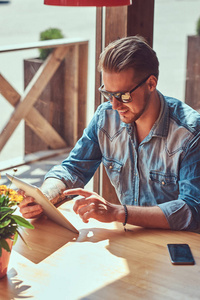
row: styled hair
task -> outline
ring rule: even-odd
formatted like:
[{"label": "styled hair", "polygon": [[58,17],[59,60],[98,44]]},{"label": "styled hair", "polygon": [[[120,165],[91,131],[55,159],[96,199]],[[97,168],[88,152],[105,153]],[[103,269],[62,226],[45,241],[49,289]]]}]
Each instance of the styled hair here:
[{"label": "styled hair", "polygon": [[135,72],[137,77],[147,76],[149,75],[153,75],[158,79],[159,71],[159,64],[158,59],[156,53],[147,43],[143,37],[137,36],[131,36],[129,37],[122,38],[112,42],[107,46],[101,54],[99,59],[98,70],[101,71],[118,72],[126,70],[130,68],[133,68]]}]

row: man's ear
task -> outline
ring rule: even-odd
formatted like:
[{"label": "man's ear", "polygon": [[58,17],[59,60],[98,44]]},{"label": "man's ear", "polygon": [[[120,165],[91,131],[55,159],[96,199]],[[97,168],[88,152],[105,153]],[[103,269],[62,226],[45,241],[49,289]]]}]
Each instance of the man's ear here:
[{"label": "man's ear", "polygon": [[155,90],[156,88],[158,79],[153,75],[151,75],[148,80],[147,82],[150,90],[151,92]]}]

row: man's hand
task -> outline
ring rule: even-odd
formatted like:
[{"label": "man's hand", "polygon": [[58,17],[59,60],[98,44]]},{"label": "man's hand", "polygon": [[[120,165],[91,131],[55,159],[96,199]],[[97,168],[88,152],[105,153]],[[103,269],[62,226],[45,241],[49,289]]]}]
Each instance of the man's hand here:
[{"label": "man's hand", "polygon": [[[62,193],[66,188],[65,184],[60,180],[55,178],[49,178],[44,181],[44,182],[41,188],[42,191],[49,200],[53,204],[57,207],[65,201],[67,201],[63,198],[66,197],[62,195]],[[25,199],[20,203],[19,208],[20,206],[20,211],[23,217],[28,219],[32,218],[36,218],[40,216],[43,212],[42,206],[36,203],[34,198],[29,196],[24,193],[24,191],[19,190],[18,193],[22,195]]]},{"label": "man's hand", "polygon": [[24,200],[19,204],[20,211],[23,217],[28,219],[35,218],[39,217],[43,212],[42,206],[36,203],[35,204],[35,199],[33,197],[27,196],[25,195],[24,191],[20,190],[17,192],[22,195],[24,198]]},{"label": "man's hand", "polygon": [[[108,222],[117,221],[123,223],[125,219],[125,213],[123,205],[112,204],[107,201],[96,193],[94,192],[90,192],[80,188],[72,189],[63,192],[64,195],[79,195],[83,197],[75,202],[74,207],[74,211],[79,214],[83,221],[87,223],[91,217],[102,222]],[[170,227],[165,216],[160,207],[156,206],[149,207],[131,206],[127,206],[128,212],[128,218],[127,223],[133,225],[140,226],[148,228],[170,229]]]},{"label": "man's hand", "polygon": [[70,189],[63,192],[63,194],[67,196],[72,195],[79,195],[83,197],[75,202],[73,209],[74,209],[75,213],[80,214],[78,215],[82,218],[83,222],[87,223],[91,217],[99,221],[103,222],[107,222],[120,221],[121,217],[123,219],[124,212],[123,208],[119,205],[112,204],[107,201],[96,193],[94,192],[87,191],[81,188],[77,188],[75,189]]}]

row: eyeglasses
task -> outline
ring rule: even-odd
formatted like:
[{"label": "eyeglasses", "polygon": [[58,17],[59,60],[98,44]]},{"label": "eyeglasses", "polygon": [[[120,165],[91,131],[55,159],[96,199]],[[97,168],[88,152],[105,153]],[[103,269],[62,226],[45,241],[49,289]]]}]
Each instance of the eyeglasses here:
[{"label": "eyeglasses", "polygon": [[120,102],[124,103],[128,103],[132,101],[131,94],[131,93],[137,89],[146,82],[151,75],[150,75],[143,80],[135,87],[130,91],[128,92],[118,92],[112,93],[107,91],[102,88],[104,88],[104,84],[98,89],[101,94],[108,100],[112,102],[113,101],[113,97],[117,99]]}]

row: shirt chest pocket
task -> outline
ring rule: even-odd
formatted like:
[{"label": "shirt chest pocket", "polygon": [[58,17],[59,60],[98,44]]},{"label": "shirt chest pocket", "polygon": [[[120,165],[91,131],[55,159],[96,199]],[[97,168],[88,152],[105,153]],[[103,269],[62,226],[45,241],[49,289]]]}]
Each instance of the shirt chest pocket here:
[{"label": "shirt chest pocket", "polygon": [[178,179],[176,175],[172,173],[165,173],[154,171],[150,171],[149,185],[151,193],[155,196],[154,197],[158,199],[157,203],[160,203],[172,200],[177,198],[179,193]]},{"label": "shirt chest pocket", "polygon": [[168,187],[169,185],[169,187],[173,185],[176,185],[177,183],[177,176],[173,174],[167,173],[163,173],[155,171],[150,171],[150,179],[151,181],[159,184],[164,187]]}]

